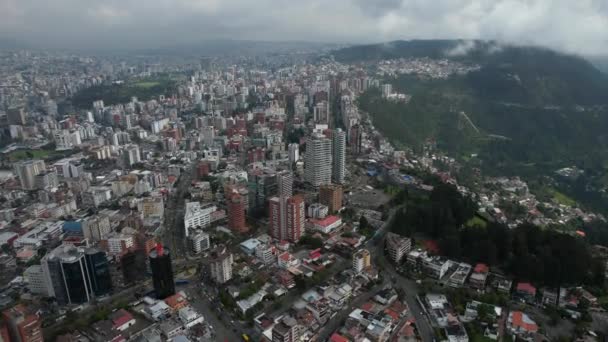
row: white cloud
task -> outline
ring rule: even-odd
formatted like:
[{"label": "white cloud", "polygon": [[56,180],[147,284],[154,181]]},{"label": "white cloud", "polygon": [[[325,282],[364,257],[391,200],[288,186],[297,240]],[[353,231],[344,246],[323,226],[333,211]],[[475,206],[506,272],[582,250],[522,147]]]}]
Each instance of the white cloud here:
[{"label": "white cloud", "polygon": [[396,39],[433,38],[494,39],[512,43],[536,44],[582,54],[608,54],[608,2],[604,0],[354,0],[256,0],[52,0],[0,0],[0,32],[4,35],[36,44],[57,46],[152,47],[169,45],[173,42],[198,42],[204,39],[225,38],[259,40],[292,40],[350,42],[376,42]]}]

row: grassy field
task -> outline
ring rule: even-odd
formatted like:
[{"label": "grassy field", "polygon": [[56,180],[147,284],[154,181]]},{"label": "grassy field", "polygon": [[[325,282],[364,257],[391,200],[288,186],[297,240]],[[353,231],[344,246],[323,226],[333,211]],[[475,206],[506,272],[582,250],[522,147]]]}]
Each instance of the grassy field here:
[{"label": "grassy field", "polygon": [[470,220],[466,222],[465,226],[471,228],[475,227],[484,228],[487,226],[487,222],[481,218],[479,216],[475,215]]},{"label": "grassy field", "polygon": [[549,191],[552,197],[557,203],[569,206],[576,206],[577,202],[571,198],[555,189],[549,189]]},{"label": "grassy field", "polygon": [[8,159],[13,162],[25,159],[42,159],[56,152],[55,150],[49,150],[42,149],[38,150],[18,150],[8,153]]},{"label": "grassy field", "polygon": [[146,89],[152,88],[161,84],[160,82],[156,81],[141,81],[139,82],[135,82],[133,85],[136,87]]}]

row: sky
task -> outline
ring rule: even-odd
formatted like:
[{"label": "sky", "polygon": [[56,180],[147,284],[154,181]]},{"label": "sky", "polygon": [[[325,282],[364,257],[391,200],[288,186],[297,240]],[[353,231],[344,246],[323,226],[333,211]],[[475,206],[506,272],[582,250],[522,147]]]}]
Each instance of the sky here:
[{"label": "sky", "polygon": [[329,42],[336,43],[368,43],[404,39],[481,39],[496,40],[512,44],[539,45],[567,52],[585,55],[608,55],[608,1],[604,0],[0,0],[0,38],[12,40],[38,47],[119,49],[130,48],[152,48],[196,43],[211,39]]}]

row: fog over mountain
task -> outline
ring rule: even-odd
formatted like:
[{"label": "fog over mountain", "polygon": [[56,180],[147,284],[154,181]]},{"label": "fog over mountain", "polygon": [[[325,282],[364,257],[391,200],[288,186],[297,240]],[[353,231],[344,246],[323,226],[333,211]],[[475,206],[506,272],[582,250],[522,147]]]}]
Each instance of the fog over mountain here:
[{"label": "fog over mountain", "polygon": [[349,43],[364,43],[405,39],[430,39],[445,38],[498,40],[509,43],[541,45],[563,51],[587,55],[608,55],[608,2],[601,0],[437,0],[433,1],[409,0],[331,0],[292,1],[288,0],[83,0],[2,0],[0,4],[0,41],[10,42],[45,48],[120,49],[146,49],[184,44],[195,44],[208,39],[228,39],[270,41],[311,41]]}]

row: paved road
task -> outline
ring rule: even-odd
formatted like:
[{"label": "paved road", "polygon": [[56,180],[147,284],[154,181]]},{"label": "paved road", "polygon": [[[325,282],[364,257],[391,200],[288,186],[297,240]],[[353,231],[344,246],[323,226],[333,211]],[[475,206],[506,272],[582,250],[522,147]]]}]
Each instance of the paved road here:
[{"label": "paved road", "polygon": [[383,226],[378,230],[374,236],[368,243],[373,260],[373,264],[381,271],[385,279],[389,277],[396,280],[396,285],[404,290],[405,294],[405,300],[416,322],[418,330],[423,341],[434,341],[434,334],[427,317],[423,313],[422,309],[419,304],[417,298],[418,288],[415,282],[400,275],[385,257],[384,248],[384,238],[393,219],[396,213],[402,207],[395,207],[390,210],[388,218]]},{"label": "paved road", "polygon": [[214,339],[216,341],[241,341],[240,333],[234,331],[230,328],[230,324],[227,317],[227,314],[219,312],[217,305],[212,304],[207,297],[201,294],[200,290],[196,288],[192,288],[187,291],[188,297],[191,298],[190,303],[195,309],[205,317],[206,322],[212,326],[215,334]]},{"label": "paved road", "polygon": [[186,248],[183,219],[185,203],[184,196],[190,187],[194,176],[195,164],[192,163],[183,170],[177,182],[176,189],[172,193],[167,202],[164,215],[165,216],[161,238],[164,244],[169,246],[175,258],[183,257],[186,253]]},{"label": "paved road", "polygon": [[373,288],[365,292],[359,296],[353,301],[344,309],[340,311],[332,318],[327,322],[319,332],[317,336],[317,341],[325,341],[329,338],[331,334],[339,328],[354,309],[360,306],[368,301],[379,291],[388,284],[388,279],[385,279],[383,283],[377,285]]}]

